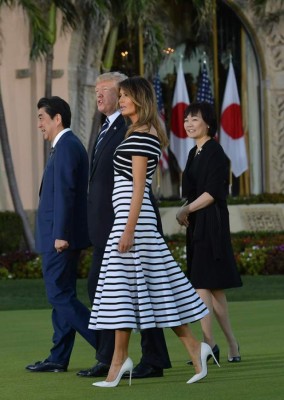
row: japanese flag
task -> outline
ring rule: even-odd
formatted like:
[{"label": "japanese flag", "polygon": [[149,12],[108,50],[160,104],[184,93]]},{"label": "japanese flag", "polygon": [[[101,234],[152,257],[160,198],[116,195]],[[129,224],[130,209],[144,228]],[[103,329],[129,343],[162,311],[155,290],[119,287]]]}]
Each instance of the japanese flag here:
[{"label": "japanese flag", "polygon": [[175,156],[181,171],[183,171],[185,167],[190,149],[195,146],[195,141],[192,139],[187,137],[184,127],[184,112],[186,108],[190,103],[185,80],[182,66],[182,62],[181,60],[178,68],[177,77],[172,106],[171,124],[170,143],[170,148]]},{"label": "japanese flag", "polygon": [[220,131],[220,143],[231,162],[231,168],[234,175],[238,177],[248,169],[248,163],[246,149],[243,126],[242,125],[242,119],[240,103],[233,65],[231,60],[230,64],[223,101],[222,105]]}]

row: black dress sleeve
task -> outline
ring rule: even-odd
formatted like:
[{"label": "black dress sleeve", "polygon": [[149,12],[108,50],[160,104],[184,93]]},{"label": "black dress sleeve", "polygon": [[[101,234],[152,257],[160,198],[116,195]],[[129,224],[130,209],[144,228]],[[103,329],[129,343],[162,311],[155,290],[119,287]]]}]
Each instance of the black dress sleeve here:
[{"label": "black dress sleeve", "polygon": [[200,191],[204,192],[208,192],[215,200],[225,200],[227,196],[228,192],[228,166],[226,158],[223,150],[221,146],[217,143],[207,160],[206,167],[206,171],[204,171],[204,183]]}]

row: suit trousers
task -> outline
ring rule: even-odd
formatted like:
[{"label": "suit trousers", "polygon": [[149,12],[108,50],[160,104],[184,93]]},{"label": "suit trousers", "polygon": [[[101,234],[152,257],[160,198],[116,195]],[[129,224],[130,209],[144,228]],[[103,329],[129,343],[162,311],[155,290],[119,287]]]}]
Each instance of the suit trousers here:
[{"label": "suit trousers", "polygon": [[[164,369],[171,368],[171,364],[164,336],[163,330],[159,328],[154,328],[141,331],[141,342],[142,354],[141,363]],[[103,330],[101,331],[94,331],[98,334],[97,338],[98,344],[96,356],[97,360],[105,364],[110,365],[114,349],[114,330]],[[88,278],[88,293],[92,305],[96,289],[98,283],[99,275],[105,249],[100,247],[94,246],[92,263]]]},{"label": "suit trousers", "polygon": [[50,351],[50,355],[46,360],[68,366],[75,339],[76,332],[78,332],[90,345],[96,349],[97,345],[96,332],[89,330],[88,326],[90,315],[90,310],[77,299],[76,290],[77,268],[80,254],[80,250],[71,250],[67,249],[60,253],[53,251],[42,254],[43,266],[43,276],[48,300],[52,307],[52,322],[54,331],[53,338],[53,346]]}]

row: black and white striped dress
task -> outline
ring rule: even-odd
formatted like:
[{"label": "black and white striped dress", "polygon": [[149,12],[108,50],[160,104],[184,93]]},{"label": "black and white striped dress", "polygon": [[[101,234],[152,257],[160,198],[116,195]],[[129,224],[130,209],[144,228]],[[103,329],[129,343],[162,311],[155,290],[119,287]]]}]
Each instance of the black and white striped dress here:
[{"label": "black and white striped dress", "polygon": [[[173,258],[164,240],[157,229],[156,215],[149,198],[149,190],[154,172],[157,166],[161,152],[158,138],[148,133],[134,132],[119,145],[114,155],[115,181],[113,195],[113,203],[115,215],[115,221],[107,243],[91,314],[89,326],[90,329],[114,329],[127,328],[140,329],[172,327],[199,320],[209,312]],[[132,167],[132,155],[139,155],[148,158],[146,184],[141,211],[135,230],[134,245],[129,253],[119,253],[117,249],[119,240],[124,230],[128,217],[133,190]]]}]

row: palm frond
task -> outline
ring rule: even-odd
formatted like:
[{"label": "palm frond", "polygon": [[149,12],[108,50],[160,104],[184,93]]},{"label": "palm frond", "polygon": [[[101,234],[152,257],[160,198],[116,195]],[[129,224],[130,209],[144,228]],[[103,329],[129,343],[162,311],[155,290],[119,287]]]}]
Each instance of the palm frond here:
[{"label": "palm frond", "polygon": [[72,0],[54,0],[54,5],[55,3],[56,8],[60,10],[62,14],[62,30],[64,31],[68,29],[68,28],[75,29],[76,29],[77,26],[79,22],[79,18],[78,13],[75,6],[74,5]]},{"label": "palm frond", "polygon": [[48,48],[47,39],[47,35],[48,29],[40,7],[38,3],[34,0],[0,0],[0,6],[4,4],[10,7],[17,6],[15,5],[21,6],[27,15],[30,22],[31,27],[32,43],[30,54],[31,59],[36,59],[42,55],[46,54]]}]

